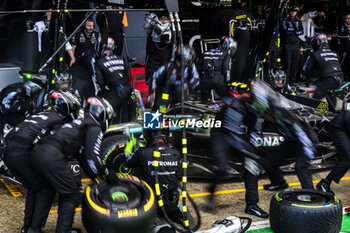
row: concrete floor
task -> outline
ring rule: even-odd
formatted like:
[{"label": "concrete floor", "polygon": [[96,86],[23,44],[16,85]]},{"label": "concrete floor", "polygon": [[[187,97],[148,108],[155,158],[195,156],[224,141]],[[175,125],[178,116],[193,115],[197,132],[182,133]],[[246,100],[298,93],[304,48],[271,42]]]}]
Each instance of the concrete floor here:
[{"label": "concrete floor", "polygon": [[[237,216],[246,216],[250,217],[255,221],[267,220],[246,215],[243,212],[245,207],[244,194],[244,185],[242,181],[237,181],[219,186],[220,194],[217,195],[216,202],[219,210],[215,214],[203,212],[203,205],[206,201],[207,196],[205,194],[208,184],[201,182],[190,182],[188,185],[188,192],[194,195],[193,199],[199,207],[201,213],[202,221],[201,230],[209,229],[216,220],[220,220],[232,215]],[[19,232],[23,222],[24,197],[13,197],[7,188],[1,182],[0,187],[0,233],[14,233]],[[350,172],[348,172],[339,184],[332,183],[332,188],[345,206],[350,205]],[[274,193],[263,190],[259,190],[260,199],[259,206],[267,212],[269,209],[270,199]],[[54,232],[57,217],[57,213],[51,213],[46,226],[43,232]],[[286,175],[287,182],[291,184],[291,188],[299,188],[301,187],[294,183],[298,182],[296,175]],[[80,211],[77,211],[74,223],[74,227],[83,229]],[[314,180],[318,182],[318,180],[326,176],[329,173],[327,172],[315,173],[313,176]],[[260,187],[265,184],[269,183],[268,179],[262,178],[259,182]],[[20,192],[25,193],[24,189],[19,187]],[[52,208],[53,210],[57,209],[57,203]]]}]

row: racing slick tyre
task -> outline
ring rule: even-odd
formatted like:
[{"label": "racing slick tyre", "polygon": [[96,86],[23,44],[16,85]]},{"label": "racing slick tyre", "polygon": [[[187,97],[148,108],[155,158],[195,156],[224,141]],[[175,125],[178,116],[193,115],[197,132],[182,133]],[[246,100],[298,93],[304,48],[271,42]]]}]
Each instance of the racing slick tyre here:
[{"label": "racing slick tyre", "polygon": [[103,181],[99,182],[87,187],[84,195],[82,213],[82,219],[85,229],[90,233],[149,233],[152,227],[157,209],[155,200],[155,196],[150,186],[145,182],[140,180],[136,177],[128,175],[117,174],[120,180],[120,184],[109,184]]},{"label": "racing slick tyre", "polygon": [[340,232],[342,221],[342,205],[340,200],[334,195],[327,193],[314,190],[308,190],[304,189],[296,190],[290,190],[282,191],[277,193],[272,197],[270,205],[270,221],[271,229],[276,233],[298,233],[302,232],[313,233],[336,233]]},{"label": "racing slick tyre", "polygon": [[127,167],[125,166],[124,161],[125,157],[124,156],[124,152],[125,146],[128,141],[128,137],[124,135],[111,135],[104,138],[101,147],[101,151],[100,151],[102,158],[103,162],[105,163],[107,167],[111,167],[112,168],[116,171],[122,174],[130,174],[135,175],[135,170]]}]

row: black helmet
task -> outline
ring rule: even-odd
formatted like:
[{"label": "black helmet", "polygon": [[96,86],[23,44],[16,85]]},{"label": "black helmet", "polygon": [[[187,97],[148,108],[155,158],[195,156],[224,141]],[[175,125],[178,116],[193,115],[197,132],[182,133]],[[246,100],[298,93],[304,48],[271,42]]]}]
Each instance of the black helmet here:
[{"label": "black helmet", "polygon": [[[67,72],[63,71],[59,72],[59,71],[55,73],[55,77],[54,79],[56,90],[67,90],[69,88],[69,84],[70,84],[72,79],[72,75]],[[68,84],[68,87],[62,87],[63,84]]]},{"label": "black helmet", "polygon": [[101,127],[103,131],[109,128],[109,124],[113,116],[114,112],[112,107],[108,101],[102,98],[98,97],[91,97],[87,99],[86,103],[87,103],[85,112],[90,114],[95,121],[99,122]]},{"label": "black helmet", "polygon": [[147,145],[151,146],[152,145],[156,144],[157,142],[161,140],[166,143],[167,142],[167,138],[166,135],[162,134],[161,130],[157,129],[145,129],[144,127],[143,132],[143,136],[146,141]]},{"label": "black helmet", "polygon": [[275,87],[279,88],[283,88],[286,84],[286,74],[284,70],[280,68],[274,68],[270,70],[270,72],[271,84]]},{"label": "black helmet", "polygon": [[191,65],[194,59],[196,54],[194,49],[189,47],[190,46],[184,46],[182,51],[178,47],[177,53],[176,51],[176,56],[178,60],[181,60],[181,55],[183,54],[184,59],[184,63],[188,65]]},{"label": "black helmet", "polygon": [[313,39],[312,38],[313,49],[316,50],[324,48],[328,48],[329,47],[327,37],[325,34],[317,34],[319,35],[315,35]]},{"label": "black helmet", "polygon": [[266,83],[260,80],[255,80],[251,87],[251,94],[252,102],[254,107],[258,113],[263,114],[268,111],[275,107],[277,107],[279,100],[278,96],[274,90]]},{"label": "black helmet", "polygon": [[289,11],[299,11],[299,7],[296,5],[290,5],[289,7]]},{"label": "black helmet", "polygon": [[73,120],[77,118],[79,113],[80,107],[81,105],[79,99],[73,94],[67,91],[54,91],[53,93],[49,95],[50,101],[50,107],[54,110],[62,115],[65,119],[69,120]]},{"label": "black helmet", "polygon": [[223,38],[222,36],[221,43],[222,49],[228,52],[228,54],[233,55],[235,52],[237,48],[237,43],[233,38],[224,36]]}]

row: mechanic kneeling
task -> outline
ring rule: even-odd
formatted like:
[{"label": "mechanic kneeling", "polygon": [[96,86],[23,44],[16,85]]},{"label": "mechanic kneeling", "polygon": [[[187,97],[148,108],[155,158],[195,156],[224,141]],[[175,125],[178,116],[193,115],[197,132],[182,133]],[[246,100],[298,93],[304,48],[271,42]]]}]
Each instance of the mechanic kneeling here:
[{"label": "mechanic kneeling", "polygon": [[80,191],[80,180],[75,177],[67,162],[70,157],[76,156],[87,175],[93,180],[99,176],[105,174],[110,182],[118,182],[118,179],[114,171],[106,169],[101,162],[100,153],[100,147],[102,142],[103,130],[107,130],[109,122],[113,113],[113,109],[107,101],[101,98],[91,97],[87,100],[87,104],[84,119],[78,119],[70,123],[65,124],[51,135],[49,135],[43,139],[43,143],[36,146],[31,155],[31,161],[36,170],[49,181],[52,186],[59,194],[59,204],[58,219],[56,229],[56,233],[70,233],[75,213],[75,209],[80,203],[82,197]]},{"label": "mechanic kneeling", "polygon": [[11,171],[22,184],[27,188],[27,192],[25,208],[24,225],[21,231],[22,233],[31,232],[40,232],[41,228],[45,225],[55,192],[47,181],[32,168],[30,161],[30,155],[35,143],[48,132],[53,129],[58,127],[66,122],[70,121],[77,117],[80,105],[79,101],[70,93],[64,91],[51,93],[50,106],[51,111],[47,111],[31,116],[26,119],[9,133],[6,138],[7,147],[5,151],[4,161]]},{"label": "mechanic kneeling", "polygon": [[317,74],[319,78],[316,83],[317,87],[314,94],[313,98],[317,99],[321,99],[326,96],[329,90],[334,90],[342,84],[344,78],[337,54],[331,50],[330,51],[329,47],[326,34],[319,34],[313,38],[313,47],[314,51],[313,54],[308,57],[302,71],[303,75],[306,75],[308,79],[313,71],[317,71]]},{"label": "mechanic kneeling", "polygon": [[[142,167],[142,179],[146,181],[151,187],[155,187],[156,183],[156,176],[158,176],[159,185],[166,212],[171,220],[176,222],[180,220],[180,212],[177,206],[179,198],[178,186],[179,188],[178,176],[180,171],[181,155],[176,149],[168,145],[167,142],[166,136],[153,131],[144,135],[148,135],[146,139],[147,141],[147,147],[141,147],[131,156],[126,156],[126,165],[130,167]],[[155,168],[152,163],[156,160],[159,162],[159,167]],[[155,151],[160,153],[159,157],[154,157]],[[160,210],[159,214],[162,215],[162,211]]]}]

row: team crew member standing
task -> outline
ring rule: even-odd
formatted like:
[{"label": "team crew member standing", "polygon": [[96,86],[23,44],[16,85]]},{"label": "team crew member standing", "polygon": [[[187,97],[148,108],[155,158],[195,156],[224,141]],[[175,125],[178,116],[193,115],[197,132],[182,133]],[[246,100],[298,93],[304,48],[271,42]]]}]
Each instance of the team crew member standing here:
[{"label": "team crew member standing", "polygon": [[79,156],[79,160],[84,170],[89,177],[93,179],[103,174],[107,175],[110,181],[114,182],[118,180],[115,173],[111,172],[103,166],[100,156],[100,148],[102,141],[103,131],[108,127],[108,123],[111,118],[113,112],[112,108],[107,101],[94,97],[90,97],[87,101],[86,113],[83,120],[76,120],[71,123],[65,124],[52,135],[45,137],[42,144],[38,144],[33,151],[31,156],[31,160],[34,167],[39,173],[47,179],[59,195],[59,204],[58,219],[56,229],[56,233],[67,233],[71,231],[75,210],[75,208],[81,203],[80,180],[75,180],[73,172],[69,167],[67,161],[70,156]]},{"label": "team crew member standing", "polygon": [[344,71],[344,75],[345,75],[347,80],[349,80],[350,78],[350,13],[349,13],[345,15],[344,20],[344,21],[337,30],[337,36],[340,40],[341,44],[341,49],[342,49],[344,53],[343,55],[345,56],[344,59],[342,66]]},{"label": "team crew member standing", "polygon": [[100,35],[97,31],[94,30],[94,22],[92,19],[88,19],[85,24],[85,27],[74,36],[72,40],[72,47],[74,54],[70,64],[71,66],[71,73],[73,77],[72,87],[78,90],[82,98],[86,99],[89,97],[94,96],[94,92],[92,80],[93,68],[93,59],[95,56],[97,51],[99,51],[99,44],[101,40]]},{"label": "team crew member standing", "polygon": [[154,72],[158,69],[163,65],[166,65],[169,61],[171,54],[172,49],[170,24],[170,20],[164,16],[159,19],[155,14],[151,13],[145,20],[144,27],[147,32],[146,55],[145,62],[145,66],[146,84],[151,88],[152,79]]},{"label": "team crew member standing", "polygon": [[52,110],[33,115],[26,119],[7,135],[6,140],[7,147],[5,151],[5,155],[4,160],[6,164],[14,174],[23,184],[27,189],[26,201],[25,208],[24,225],[22,229],[22,233],[29,232],[36,233],[41,232],[41,228],[45,225],[48,214],[55,192],[46,180],[35,171],[32,168],[30,161],[30,156],[34,143],[39,140],[47,132],[72,119],[77,117],[80,104],[75,96],[67,92],[53,92],[50,101]]},{"label": "team crew member standing", "polygon": [[290,86],[295,82],[299,64],[300,56],[300,44],[301,42],[298,36],[302,35],[304,32],[302,21],[296,16],[299,9],[297,6],[290,6],[289,11],[289,16],[283,20],[282,25],[283,32],[284,58],[285,67],[287,78],[287,82]]}]

